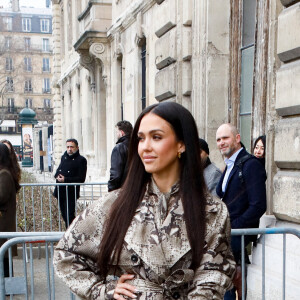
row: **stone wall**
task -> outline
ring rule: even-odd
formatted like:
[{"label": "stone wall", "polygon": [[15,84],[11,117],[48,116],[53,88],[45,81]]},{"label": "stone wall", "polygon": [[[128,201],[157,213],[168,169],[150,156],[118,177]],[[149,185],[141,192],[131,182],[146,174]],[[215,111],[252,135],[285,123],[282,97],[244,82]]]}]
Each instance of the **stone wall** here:
[{"label": "stone wall", "polygon": [[278,26],[277,55],[282,63],[276,74],[276,111],[280,118],[276,125],[274,156],[276,165],[279,169],[274,178],[274,195],[273,212],[278,218],[295,222],[300,224],[300,211],[299,192],[300,188],[299,184],[300,180],[300,113],[300,88],[299,83],[300,75],[300,37],[299,30],[294,30],[300,28],[300,1],[281,1],[284,6],[278,17]]}]

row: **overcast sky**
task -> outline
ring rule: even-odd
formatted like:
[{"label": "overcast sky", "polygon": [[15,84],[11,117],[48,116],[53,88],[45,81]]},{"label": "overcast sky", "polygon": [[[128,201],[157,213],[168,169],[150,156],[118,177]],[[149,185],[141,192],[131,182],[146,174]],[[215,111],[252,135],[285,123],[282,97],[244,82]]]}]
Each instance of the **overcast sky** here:
[{"label": "overcast sky", "polygon": [[[45,4],[46,4],[46,0],[20,0],[20,6],[37,7],[46,7]],[[9,0],[0,0],[0,6],[7,7],[9,6]]]}]

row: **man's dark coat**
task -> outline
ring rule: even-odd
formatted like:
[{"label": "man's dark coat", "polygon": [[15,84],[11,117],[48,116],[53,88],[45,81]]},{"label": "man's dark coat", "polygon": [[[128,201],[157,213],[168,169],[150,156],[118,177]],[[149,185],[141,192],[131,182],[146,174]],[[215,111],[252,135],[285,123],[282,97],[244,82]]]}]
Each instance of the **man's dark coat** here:
[{"label": "man's dark coat", "polygon": [[119,138],[115,146],[112,151],[111,158],[110,179],[108,182],[108,191],[116,190],[116,189],[120,188],[125,180],[127,173],[127,166],[128,148],[130,137],[129,135],[122,136],[124,137]]},{"label": "man's dark coat", "polygon": [[[56,178],[60,174],[65,176],[64,183],[82,183],[85,181],[87,169],[87,161],[84,157],[80,155],[79,150],[77,152],[69,156],[66,151],[61,158],[61,161],[54,176]],[[80,195],[80,186],[76,186],[76,196],[75,194],[75,190],[74,186],[68,186],[68,192],[69,224],[73,220],[75,211],[75,198],[78,199]],[[59,186],[59,194],[56,186],[54,191],[54,195],[57,199],[59,196],[60,205],[62,210],[62,205],[66,203],[67,196],[66,191],[66,186]],[[63,211],[61,212],[66,223],[67,218]],[[59,182],[56,180],[57,184]]]},{"label": "man's dark coat", "polygon": [[264,167],[254,156],[244,162],[242,169],[242,181],[239,176],[240,168],[236,165],[240,158],[248,154],[246,150],[242,149],[236,158],[234,166],[230,173],[224,194],[222,191],[222,184],[226,169],[223,173],[217,186],[216,191],[218,195],[226,204],[228,208],[231,221],[231,227],[235,229],[238,228],[258,228],[259,224],[259,220],[266,210],[266,185],[265,187],[266,173]]}]

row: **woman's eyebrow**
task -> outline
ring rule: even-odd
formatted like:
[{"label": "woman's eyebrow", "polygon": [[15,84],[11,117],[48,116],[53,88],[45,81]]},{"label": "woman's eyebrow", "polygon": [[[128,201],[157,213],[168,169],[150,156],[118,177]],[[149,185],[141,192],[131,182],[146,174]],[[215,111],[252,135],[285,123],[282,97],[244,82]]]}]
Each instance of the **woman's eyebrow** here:
[{"label": "woman's eyebrow", "polygon": [[[149,132],[149,133],[153,133],[159,131],[164,133],[165,131],[161,129],[154,129],[150,131]],[[144,132],[140,131],[139,130],[138,134],[144,134]]]}]

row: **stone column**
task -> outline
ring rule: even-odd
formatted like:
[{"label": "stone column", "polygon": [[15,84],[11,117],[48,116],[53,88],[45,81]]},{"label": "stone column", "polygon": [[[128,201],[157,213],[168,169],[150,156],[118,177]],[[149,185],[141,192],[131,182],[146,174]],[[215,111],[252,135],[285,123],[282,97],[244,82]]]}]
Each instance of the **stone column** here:
[{"label": "stone column", "polygon": [[71,96],[72,92],[71,87],[71,78],[69,77],[67,78],[66,87],[66,91],[64,99],[64,121],[65,127],[64,125],[65,131],[64,129],[65,133],[66,139],[68,139],[72,137],[71,126],[72,128],[72,113]]},{"label": "stone column", "polygon": [[60,40],[61,34],[61,17],[60,15],[61,11],[59,3],[60,1],[56,0],[52,0],[52,10],[53,14],[52,21],[53,47],[53,78],[52,82],[53,94],[54,94],[52,99],[53,105],[54,122],[53,123],[53,141],[54,145],[53,154],[54,163],[57,167],[59,163],[62,150],[62,138],[61,105],[61,98],[60,87],[58,81],[60,77],[61,71],[61,44]]},{"label": "stone column", "polygon": [[91,121],[92,101],[91,80],[90,76],[86,73],[84,77],[83,75],[82,86],[82,97],[81,106],[82,124],[82,128],[83,142],[82,146],[83,152],[90,157],[92,144],[91,141]]},{"label": "stone column", "polygon": [[76,75],[74,76],[75,84],[73,84],[72,103],[72,113],[73,111],[72,118],[72,130],[73,136],[77,139],[80,146],[81,148],[82,146],[82,137],[83,135],[81,131],[81,108],[80,104],[81,98],[80,100],[81,85],[80,70],[79,67],[76,71]]},{"label": "stone column", "polygon": [[96,161],[99,167],[99,171],[100,171],[98,175],[105,176],[107,169],[107,125],[106,127],[107,121],[106,115],[107,113],[107,107],[106,107],[108,96],[110,85],[110,68],[109,49],[106,44],[100,43],[92,43],[90,47],[89,52],[95,59],[96,63],[95,80],[95,102],[96,106],[95,115],[95,134],[94,138],[95,144],[95,149],[97,149]]},{"label": "stone column", "polygon": [[94,102],[95,94],[95,62],[94,58],[90,56],[87,50],[79,50],[80,58],[80,63],[88,72],[84,71],[82,91],[82,99],[81,103],[82,107],[82,125],[83,143],[82,148],[85,155],[88,161],[88,173],[89,179],[94,172],[93,168],[94,168],[95,161],[94,142],[92,136],[93,125],[92,122],[92,111],[96,108],[92,107]]},{"label": "stone column", "polygon": [[206,139],[211,149],[211,157],[219,166],[223,163],[220,155],[215,145],[215,134],[219,125],[228,121],[229,115],[228,99],[229,83],[229,37],[230,15],[230,1],[206,0],[193,0],[192,49],[192,88],[192,97],[193,113],[197,122],[200,136]]},{"label": "stone column", "polygon": [[[280,219],[300,223],[299,202],[300,180],[300,120],[299,116],[300,112],[300,102],[299,98],[300,88],[299,82],[300,76],[300,18],[300,0],[297,3],[282,10],[278,17],[277,54],[282,63],[276,74],[276,103],[275,108],[277,113],[280,117],[275,124],[275,136],[274,159],[278,168],[274,180],[273,213]],[[294,1],[280,1],[285,5],[289,5],[294,3]]]}]

